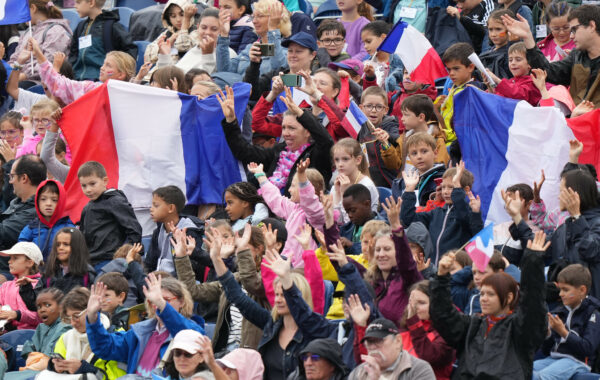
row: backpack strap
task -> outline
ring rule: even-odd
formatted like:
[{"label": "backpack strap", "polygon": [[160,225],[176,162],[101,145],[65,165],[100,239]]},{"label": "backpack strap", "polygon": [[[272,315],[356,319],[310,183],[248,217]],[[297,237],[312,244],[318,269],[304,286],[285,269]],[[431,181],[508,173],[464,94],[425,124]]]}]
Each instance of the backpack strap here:
[{"label": "backpack strap", "polygon": [[105,52],[107,53],[114,50],[114,47],[112,42],[113,28],[115,20],[109,19],[104,23],[103,30],[103,43]]},{"label": "backpack strap", "polygon": [[57,25],[61,27],[71,36],[72,36],[72,33],[68,27],[63,24],[59,23],[51,23],[44,31],[43,33],[41,42],[38,44],[42,45],[45,40],[46,36],[48,32],[52,27],[57,26]]}]

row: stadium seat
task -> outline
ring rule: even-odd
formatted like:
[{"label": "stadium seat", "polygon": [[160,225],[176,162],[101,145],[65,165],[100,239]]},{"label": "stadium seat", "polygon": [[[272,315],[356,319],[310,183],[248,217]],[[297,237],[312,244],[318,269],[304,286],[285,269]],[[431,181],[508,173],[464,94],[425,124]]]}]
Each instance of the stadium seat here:
[{"label": "stadium seat", "polygon": [[45,93],[42,85],[34,85],[36,86],[29,87],[27,90],[34,93],[44,95]]},{"label": "stadium seat", "polygon": [[3,342],[7,343],[13,347],[15,351],[15,368],[9,368],[9,370],[18,370],[19,367],[25,367],[25,360],[21,357],[21,353],[23,349],[23,345],[27,340],[31,339],[35,331],[36,330],[30,329],[24,329],[22,330],[17,330],[11,331],[5,334],[0,338]]},{"label": "stadium seat", "polygon": [[204,330],[205,328],[205,335],[211,339],[213,338],[215,330],[216,325],[213,323],[205,323]]},{"label": "stadium seat", "polygon": [[321,4],[318,8],[314,15],[313,20],[317,26],[325,19],[329,19],[332,18],[336,19],[341,17],[341,12],[338,7],[335,0],[328,0]]},{"label": "stadium seat", "polygon": [[308,15],[308,16],[312,16],[313,10],[313,8],[311,4],[308,0],[298,0],[299,6],[301,11]]},{"label": "stadium seat", "polygon": [[138,49],[138,54],[136,62],[136,72],[139,71],[140,67],[144,64],[144,56],[146,48],[150,43],[149,41],[134,41]]},{"label": "stadium seat", "polygon": [[134,13],[134,9],[127,7],[116,7],[112,9],[114,9],[118,10],[120,20],[119,21],[125,28],[128,32],[129,30],[130,20],[133,13]]},{"label": "stadium seat", "polygon": [[157,4],[152,0],[116,0],[116,4],[115,2],[116,7],[125,7],[130,8],[134,10],[140,10],[144,8],[152,6]]},{"label": "stadium seat", "polygon": [[68,20],[70,27],[73,32],[76,28],[80,21],[84,20],[83,19],[79,17],[79,16],[75,9],[63,9],[62,12],[64,18]]},{"label": "stadium seat", "polygon": [[142,243],[144,250],[145,253],[147,253],[149,249],[151,244],[152,236],[148,235],[150,236],[146,236],[142,237]]},{"label": "stadium seat", "polygon": [[377,187],[378,192],[379,196],[379,202],[382,203],[389,197],[392,196],[392,190],[386,187]]},{"label": "stadium seat", "polygon": [[600,378],[600,374],[590,373],[581,373],[571,377],[571,380],[599,380]]}]

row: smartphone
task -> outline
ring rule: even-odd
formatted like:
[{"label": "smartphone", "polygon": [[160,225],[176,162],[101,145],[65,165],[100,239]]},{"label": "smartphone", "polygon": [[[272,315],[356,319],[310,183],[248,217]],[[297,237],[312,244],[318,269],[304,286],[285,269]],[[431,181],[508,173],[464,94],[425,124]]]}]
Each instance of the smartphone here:
[{"label": "smartphone", "polygon": [[61,354],[54,352],[50,354],[50,358],[55,359],[65,360],[64,359],[64,358]]},{"label": "smartphone", "polygon": [[281,76],[281,77],[283,84],[288,87],[301,87],[302,83],[302,78],[300,75],[290,74],[285,74]]},{"label": "smartphone", "polygon": [[274,44],[262,44],[262,43],[258,45],[260,49],[261,55],[262,56],[274,56]]}]

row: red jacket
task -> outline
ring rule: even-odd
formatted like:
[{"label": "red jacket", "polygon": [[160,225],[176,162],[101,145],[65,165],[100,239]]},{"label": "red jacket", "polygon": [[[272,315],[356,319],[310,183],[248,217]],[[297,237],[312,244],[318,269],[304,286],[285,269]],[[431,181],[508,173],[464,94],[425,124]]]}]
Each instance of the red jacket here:
[{"label": "red jacket", "polygon": [[537,89],[529,75],[510,78],[512,79],[502,79],[500,83],[497,86],[495,92],[498,95],[509,98],[520,100],[525,100],[536,107],[541,99],[540,91]]},{"label": "red jacket", "polygon": [[428,362],[433,369],[437,380],[449,380],[452,372],[452,366],[455,360],[455,351],[450,347],[433,327],[430,320],[420,320],[416,315],[406,320],[406,325],[407,331],[401,333],[403,345],[403,349],[412,355]]}]

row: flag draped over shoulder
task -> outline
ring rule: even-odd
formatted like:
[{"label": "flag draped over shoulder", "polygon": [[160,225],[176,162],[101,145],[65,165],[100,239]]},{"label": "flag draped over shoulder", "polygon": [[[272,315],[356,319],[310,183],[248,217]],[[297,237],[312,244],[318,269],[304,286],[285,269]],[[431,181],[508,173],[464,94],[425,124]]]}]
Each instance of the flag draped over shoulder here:
[{"label": "flag draped over shoulder", "polygon": [[25,22],[31,20],[28,1],[24,0],[5,0],[0,2],[0,25],[4,25],[17,24]]},{"label": "flag draped over shoulder", "polygon": [[542,188],[541,196],[550,210],[558,206],[558,196],[561,171],[568,160],[569,142],[574,137],[561,112],[553,107],[534,107],[524,101],[518,101],[487,93],[472,87],[468,87],[454,97],[454,128],[459,141],[466,168],[473,173],[475,180],[472,191],[481,198],[481,210],[484,220],[500,223],[510,219],[504,208],[504,204],[499,191],[517,183],[524,183],[532,186],[534,180],[538,180],[543,168],[546,176],[546,182]]},{"label": "flag draped over shoulder", "polygon": [[[106,169],[110,187],[123,190],[134,208],[148,208],[151,204],[153,190],[161,186],[172,185],[178,186],[186,195],[189,204],[222,203],[222,195],[225,188],[232,183],[246,179],[243,170],[233,156],[226,142],[221,125],[223,114],[215,95],[200,101],[196,97],[167,90],[112,80],[88,93],[66,107],[59,124],[71,149],[73,159],[71,169],[65,182],[68,198],[67,206],[72,220],[78,221],[82,209],[89,200],[83,195],[77,176],[77,170],[84,163],[91,160],[100,162]],[[240,83],[233,86],[235,97],[235,109],[238,120],[242,120],[250,93],[250,84]]]}]

